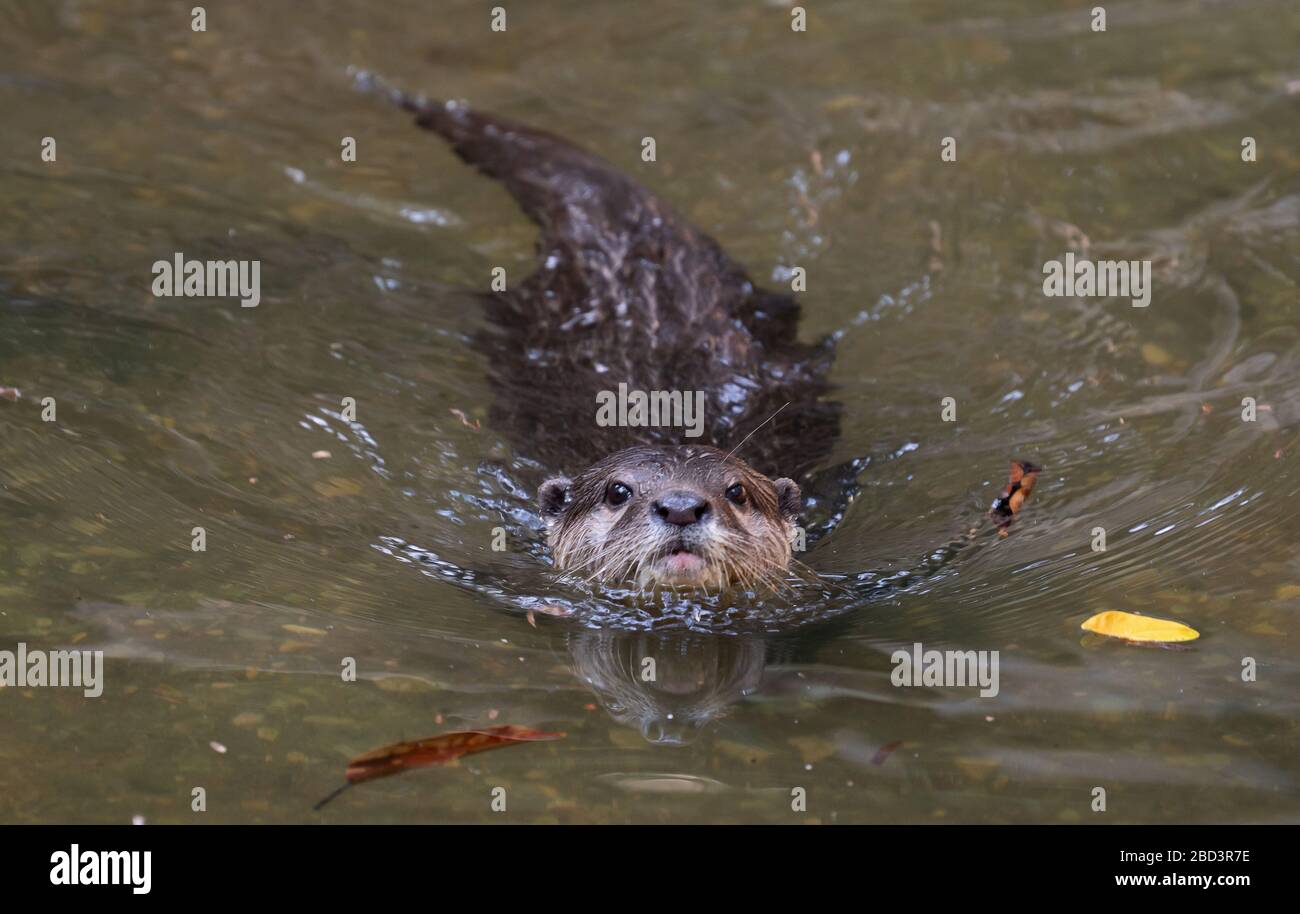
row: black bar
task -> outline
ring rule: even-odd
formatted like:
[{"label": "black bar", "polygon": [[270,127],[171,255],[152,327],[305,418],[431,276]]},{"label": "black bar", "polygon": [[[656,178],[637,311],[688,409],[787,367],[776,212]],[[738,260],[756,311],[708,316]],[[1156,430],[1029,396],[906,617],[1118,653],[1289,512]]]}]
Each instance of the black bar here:
[{"label": "black bar", "polygon": [[[79,895],[138,897],[131,885],[53,885],[54,856],[62,851],[149,851],[149,897],[183,900],[278,898],[335,902],[352,897],[381,905],[390,892],[427,892],[430,904],[445,904],[475,885],[484,897],[547,904],[597,884],[621,884],[631,898],[679,891],[687,881],[712,880],[731,897],[754,893],[763,900],[772,881],[802,894],[849,891],[865,905],[916,898],[963,897],[976,890],[985,900],[1020,899],[1043,901],[1104,893],[1119,897],[1180,899],[1194,893],[1226,902],[1255,887],[1286,888],[1291,880],[1294,831],[1286,826],[948,826],[749,827],[303,826],[3,826],[0,833],[5,888],[22,896],[34,891],[73,900]],[[1189,877],[1241,880],[1243,884],[1188,885]],[[1154,885],[1119,884],[1136,878],[1154,880]]]}]

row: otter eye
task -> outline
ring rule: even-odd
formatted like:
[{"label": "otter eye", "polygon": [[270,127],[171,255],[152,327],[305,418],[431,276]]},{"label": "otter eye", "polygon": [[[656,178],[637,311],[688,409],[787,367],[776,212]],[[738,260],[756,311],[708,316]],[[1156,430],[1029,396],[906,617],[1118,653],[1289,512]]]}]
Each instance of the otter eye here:
[{"label": "otter eye", "polygon": [[624,504],[633,494],[631,489],[626,484],[617,481],[609,483],[606,493],[606,500],[609,505],[614,506],[618,506]]},{"label": "otter eye", "polygon": [[743,484],[739,483],[735,483],[726,490],[725,494],[728,499],[735,504],[742,505],[747,501],[747,492]]}]

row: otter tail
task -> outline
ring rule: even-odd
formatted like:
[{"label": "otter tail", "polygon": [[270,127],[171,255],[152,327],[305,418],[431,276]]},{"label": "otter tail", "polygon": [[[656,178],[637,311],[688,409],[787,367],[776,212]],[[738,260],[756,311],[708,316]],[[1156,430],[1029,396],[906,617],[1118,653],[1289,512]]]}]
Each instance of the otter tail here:
[{"label": "otter tail", "polygon": [[[415,124],[444,138],[462,160],[500,182],[540,230],[539,253],[565,279],[568,296],[616,304],[640,297],[678,303],[687,324],[719,311],[741,321],[755,338],[775,348],[794,342],[801,309],[791,296],[759,289],[714,240],[682,218],[658,196],[599,157],[551,133],[455,103],[430,100],[404,92],[370,73],[360,72],[353,75],[358,88],[386,96],[394,104],[415,114]],[[637,268],[648,265],[654,270],[653,291],[645,286],[646,271]]]},{"label": "otter tail", "polygon": [[353,74],[357,88],[385,96],[393,104],[415,114],[415,124],[444,138],[462,160],[503,184],[527,216],[543,230],[542,246],[588,243],[603,238],[621,238],[643,226],[660,225],[672,213],[654,195],[600,158],[553,134],[457,103],[432,100],[408,93],[366,70]]}]

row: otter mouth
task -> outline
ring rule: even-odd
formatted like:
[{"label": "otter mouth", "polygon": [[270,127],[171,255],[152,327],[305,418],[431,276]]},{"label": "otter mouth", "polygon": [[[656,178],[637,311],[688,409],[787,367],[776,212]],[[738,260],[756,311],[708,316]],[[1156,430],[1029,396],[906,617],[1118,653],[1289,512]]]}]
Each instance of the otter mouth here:
[{"label": "otter mouth", "polygon": [[683,542],[679,542],[664,550],[648,569],[650,578],[657,583],[669,585],[699,585],[717,576],[709,563],[696,549]]},{"label": "otter mouth", "polygon": [[703,570],[706,564],[704,559],[695,552],[685,547],[680,547],[673,550],[666,556],[660,560],[660,564],[671,570],[686,574],[693,575]]}]

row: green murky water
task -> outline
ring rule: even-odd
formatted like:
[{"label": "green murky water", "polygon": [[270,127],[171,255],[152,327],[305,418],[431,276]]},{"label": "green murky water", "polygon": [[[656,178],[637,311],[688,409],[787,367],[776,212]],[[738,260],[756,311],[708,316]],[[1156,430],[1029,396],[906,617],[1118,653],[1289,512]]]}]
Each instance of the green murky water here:
[{"label": "green murky water", "polygon": [[[817,3],[802,35],[781,3],[511,4],[506,33],[489,32],[487,4],[416,2],[209,3],[206,34],[191,32],[187,3],[0,1],[0,383],[23,393],[0,401],[0,647],[104,649],[104,696],[53,689],[0,689],[0,820],[26,822],[522,821],[1006,822],[1295,821],[1298,816],[1300,303],[1300,13],[1290,2],[1126,2],[1110,4],[1107,32],[1091,32],[1087,3]],[[923,567],[929,552],[979,522],[1015,455],[1046,464],[1033,499],[1005,540],[988,531],[939,571],[837,604],[814,624],[746,634],[617,630],[521,612],[520,595],[558,592],[544,574],[530,496],[537,469],[488,420],[487,368],[467,343],[482,317],[469,296],[498,264],[517,276],[531,268],[533,231],[506,195],[353,81],[358,68],[428,94],[461,98],[578,140],[646,181],[771,285],[793,264],[808,269],[805,335],[839,335],[835,380],[846,423],[828,466],[857,461],[851,502],[805,558],[821,572],[886,576]],[[567,732],[563,740],[502,750],[360,787],[313,814],[352,756],[395,740],[505,722]],[[1152,260],[1156,291],[1147,310],[1116,299],[1044,298],[1041,264],[1066,252]],[[150,264],[174,256],[262,261],[262,304],[152,297]],[[918,640],[928,647],[1000,651],[1000,693],[892,687],[890,653]],[[1204,633],[1191,651],[1144,649],[1083,635],[1079,622],[1104,608],[1175,617]],[[644,135],[658,139],[658,164],[638,160]],[[940,422],[940,399],[957,399],[959,422]],[[341,682],[340,657],[356,658],[359,681]],[[957,138],[958,162],[940,162],[942,137]],[[510,552],[490,550],[495,526],[510,531]],[[357,139],[358,162],[339,160],[343,136]],[[644,658],[658,661],[656,684],[637,680]],[[207,529],[207,552],[191,551],[192,527]],[[492,788],[506,787],[507,811],[491,812]],[[1107,788],[1107,813],[1090,809],[1095,786]],[[195,786],[207,790],[207,812],[190,811]],[[793,788],[806,788],[807,812],[791,811]],[[1246,396],[1260,404],[1254,424],[1239,415]],[[40,159],[45,136],[57,140],[57,162]],[[1257,139],[1257,162],[1240,158],[1245,136]],[[1089,548],[1096,526],[1107,530],[1107,552]]]}]

